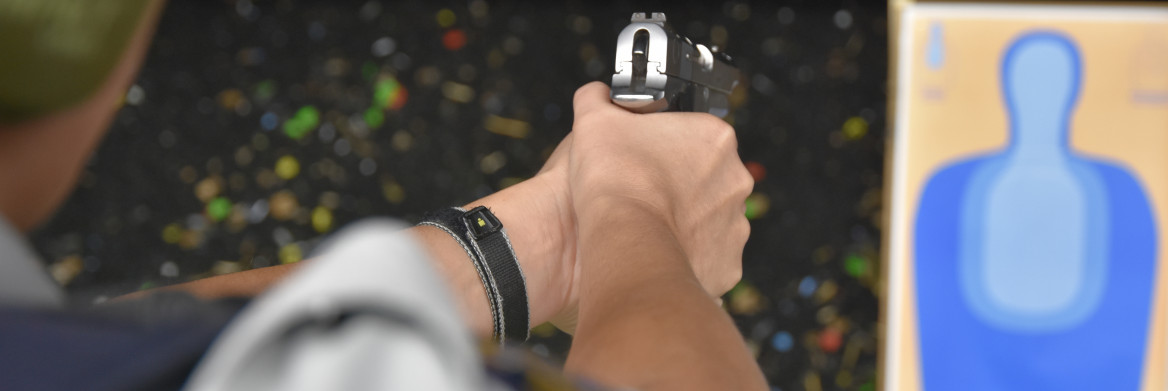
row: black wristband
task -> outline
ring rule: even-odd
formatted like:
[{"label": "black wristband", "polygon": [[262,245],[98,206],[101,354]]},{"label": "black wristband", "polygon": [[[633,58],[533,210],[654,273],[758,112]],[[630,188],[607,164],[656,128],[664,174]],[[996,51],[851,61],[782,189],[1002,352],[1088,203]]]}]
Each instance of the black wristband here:
[{"label": "black wristband", "polygon": [[463,214],[463,220],[473,239],[472,244],[479,252],[486,264],[494,281],[501,302],[503,333],[506,339],[524,341],[528,338],[529,328],[529,310],[524,277],[520,268],[514,251],[500,221],[485,206],[479,206]]},{"label": "black wristband", "polygon": [[468,211],[458,207],[445,208],[427,214],[418,225],[427,225],[439,228],[451,235],[460,245],[471,259],[484,286],[492,315],[494,337],[501,342],[508,340],[525,341],[529,334],[529,309],[524,278],[513,249],[500,221],[486,207],[480,206]]}]

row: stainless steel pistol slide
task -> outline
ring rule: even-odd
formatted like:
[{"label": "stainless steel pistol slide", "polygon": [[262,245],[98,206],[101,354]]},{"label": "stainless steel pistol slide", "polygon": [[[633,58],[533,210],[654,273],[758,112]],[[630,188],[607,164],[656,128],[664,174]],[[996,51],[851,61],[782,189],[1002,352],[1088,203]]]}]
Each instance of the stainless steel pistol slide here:
[{"label": "stainless steel pistol slide", "polygon": [[639,113],[670,111],[705,112],[724,118],[729,112],[729,96],[739,82],[739,70],[731,64],[731,58],[716,48],[696,43],[674,31],[666,22],[665,14],[655,12],[650,15],[645,13],[634,13],[628,26],[623,29],[617,39],[614,73],[611,84],[611,97],[613,102],[631,111]]}]

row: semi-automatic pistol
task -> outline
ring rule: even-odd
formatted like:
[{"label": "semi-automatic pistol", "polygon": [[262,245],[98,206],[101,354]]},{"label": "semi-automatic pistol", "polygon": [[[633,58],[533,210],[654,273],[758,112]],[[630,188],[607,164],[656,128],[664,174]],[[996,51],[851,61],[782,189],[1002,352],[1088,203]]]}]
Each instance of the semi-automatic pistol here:
[{"label": "semi-automatic pistol", "polygon": [[666,22],[665,13],[654,13],[634,13],[628,26],[623,29],[617,39],[614,74],[611,85],[611,97],[613,102],[631,111],[641,113],[668,111],[706,112],[724,118],[729,112],[729,96],[739,82],[739,71],[731,63],[731,58],[717,48],[694,43],[690,39],[676,33]]}]

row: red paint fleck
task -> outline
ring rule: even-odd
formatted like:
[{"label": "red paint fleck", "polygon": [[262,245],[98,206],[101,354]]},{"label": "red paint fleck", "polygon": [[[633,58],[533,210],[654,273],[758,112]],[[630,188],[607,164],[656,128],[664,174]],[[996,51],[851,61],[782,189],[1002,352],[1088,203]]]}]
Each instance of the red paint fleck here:
[{"label": "red paint fleck", "polygon": [[465,46],[467,38],[464,32],[459,29],[451,29],[444,34],[442,40],[445,48],[452,51],[458,50]]},{"label": "red paint fleck", "polygon": [[828,327],[819,333],[818,338],[818,343],[821,350],[827,353],[833,353],[839,350],[842,344],[842,335],[840,331],[834,327]]},{"label": "red paint fleck", "polygon": [[388,102],[388,109],[395,110],[400,110],[405,104],[408,99],[408,90],[403,86],[398,88],[398,90],[394,97]]},{"label": "red paint fleck", "polygon": [[765,179],[766,175],[766,168],[761,164],[757,162],[752,161],[744,164],[752,177],[756,183],[760,182]]}]

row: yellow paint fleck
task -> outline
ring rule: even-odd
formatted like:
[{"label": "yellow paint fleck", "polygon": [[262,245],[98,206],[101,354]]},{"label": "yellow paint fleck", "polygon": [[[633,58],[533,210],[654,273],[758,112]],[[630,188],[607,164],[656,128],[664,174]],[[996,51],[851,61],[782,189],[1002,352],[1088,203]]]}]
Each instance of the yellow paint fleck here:
[{"label": "yellow paint fleck", "polygon": [[390,181],[383,182],[382,187],[383,195],[386,199],[388,201],[393,204],[398,204],[402,202],[406,195],[403,187],[395,181],[390,180]]},{"label": "yellow paint fleck", "polygon": [[300,165],[297,159],[290,155],[284,155],[277,160],[275,168],[276,175],[285,180],[291,179],[298,175],[300,170]]},{"label": "yellow paint fleck", "polygon": [[302,260],[302,252],[299,245],[295,243],[291,243],[281,247],[278,253],[278,258],[282,264],[289,264],[298,262]]},{"label": "yellow paint fleck", "polygon": [[221,260],[214,263],[211,269],[213,274],[220,275],[234,273],[244,270],[243,266],[239,262],[231,261]]},{"label": "yellow paint fleck", "polygon": [[445,98],[458,103],[468,103],[474,100],[475,92],[473,88],[467,85],[450,81],[446,81],[441,85],[441,90]]},{"label": "yellow paint fleck", "polygon": [[495,115],[488,115],[484,122],[484,127],[492,133],[518,139],[523,139],[527,138],[531,130],[531,126],[528,122],[516,119],[506,118]]},{"label": "yellow paint fleck", "polygon": [[183,232],[182,228],[176,223],[171,223],[164,227],[162,231],[162,237],[164,241],[169,244],[175,244],[179,242],[182,238]]},{"label": "yellow paint fleck", "polygon": [[734,314],[749,315],[753,315],[759,312],[764,304],[762,295],[756,287],[747,282],[741,281],[735,288],[731,290],[729,297],[729,308]]},{"label": "yellow paint fleck", "polygon": [[83,270],[83,262],[80,256],[76,255],[69,255],[54,263],[50,267],[50,274],[57,283],[61,285],[67,285]]},{"label": "yellow paint fleck", "polygon": [[333,220],[332,212],[327,208],[323,206],[318,206],[312,211],[311,219],[313,228],[319,233],[323,233],[327,232],[332,228]]},{"label": "yellow paint fleck", "polygon": [[865,136],[868,130],[869,125],[866,120],[860,117],[851,117],[843,123],[842,131],[846,139],[851,140],[857,140]]},{"label": "yellow paint fleck", "polygon": [[449,9],[444,8],[439,11],[436,15],[436,20],[439,26],[443,28],[447,28],[453,25],[457,21],[457,17],[454,12]]},{"label": "yellow paint fleck", "polygon": [[847,371],[842,371],[837,374],[835,381],[837,385],[843,388],[847,388],[851,387],[853,381],[851,373]]},{"label": "yellow paint fleck", "polygon": [[822,391],[822,386],[819,375],[813,371],[809,371],[805,373],[803,381],[804,390],[809,391]]}]

